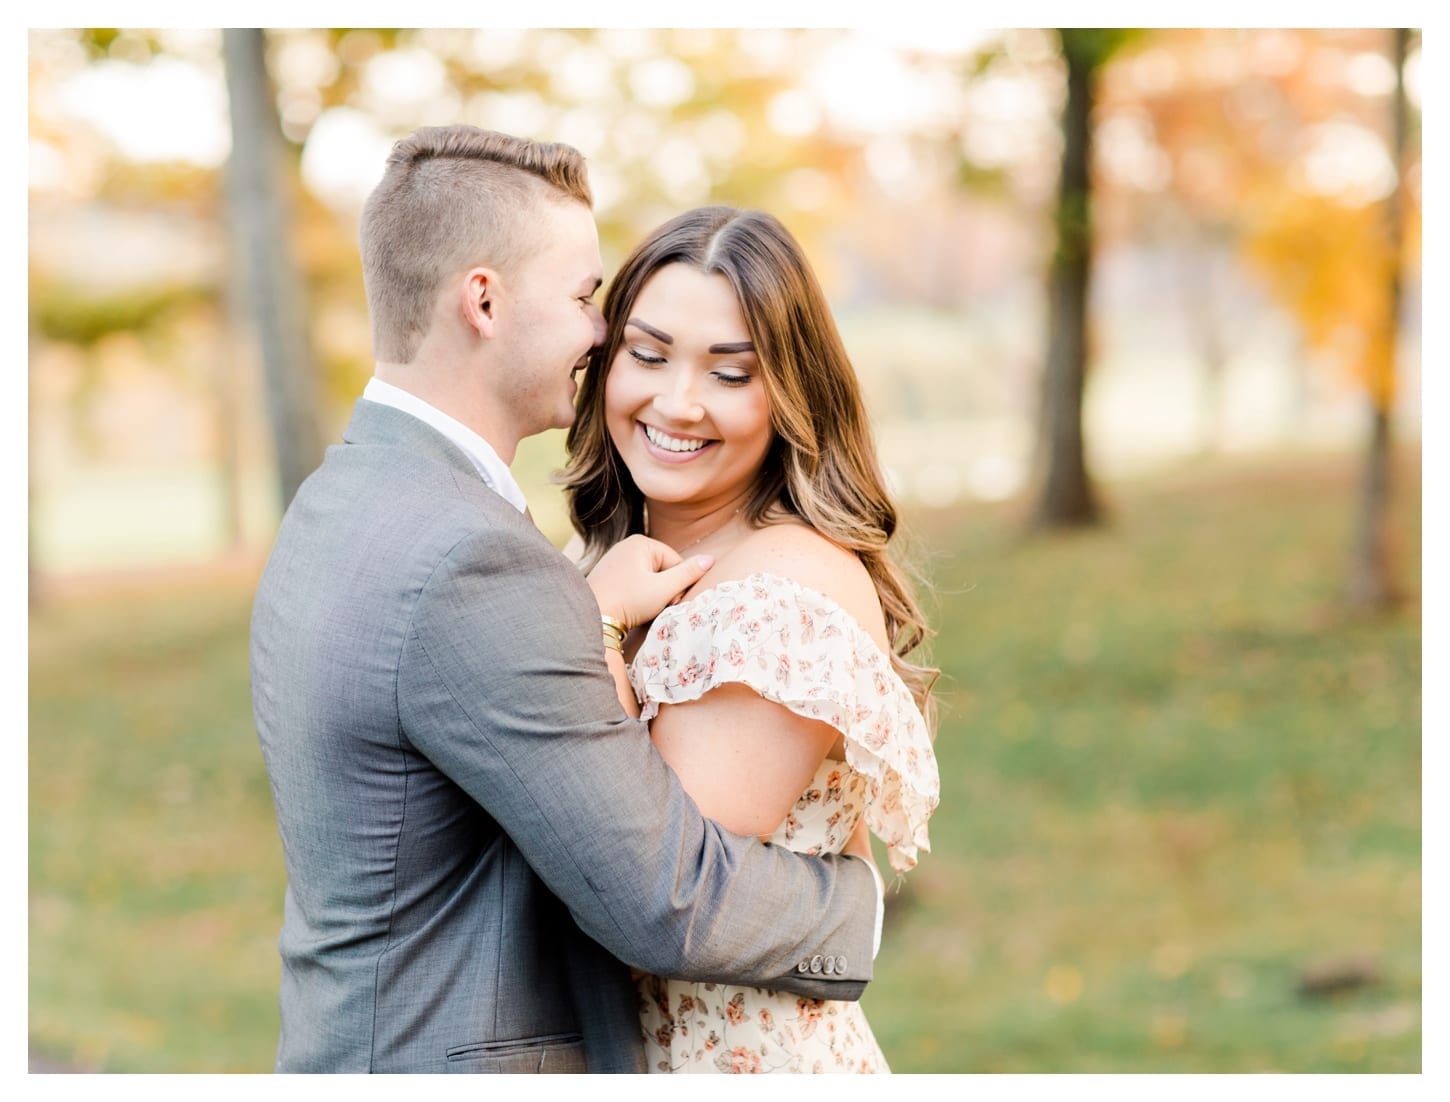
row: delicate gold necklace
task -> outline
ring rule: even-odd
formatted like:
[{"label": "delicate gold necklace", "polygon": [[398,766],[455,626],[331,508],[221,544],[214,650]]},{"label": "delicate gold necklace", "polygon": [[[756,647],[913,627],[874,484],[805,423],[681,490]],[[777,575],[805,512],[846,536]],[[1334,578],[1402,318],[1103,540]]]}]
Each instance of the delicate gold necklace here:
[{"label": "delicate gold necklace", "polygon": [[[742,504],[720,524],[689,543],[677,549],[677,553],[682,555],[708,538],[722,531],[743,511],[744,505]],[[649,536],[649,527],[648,508],[645,504],[643,517],[645,534]]]}]

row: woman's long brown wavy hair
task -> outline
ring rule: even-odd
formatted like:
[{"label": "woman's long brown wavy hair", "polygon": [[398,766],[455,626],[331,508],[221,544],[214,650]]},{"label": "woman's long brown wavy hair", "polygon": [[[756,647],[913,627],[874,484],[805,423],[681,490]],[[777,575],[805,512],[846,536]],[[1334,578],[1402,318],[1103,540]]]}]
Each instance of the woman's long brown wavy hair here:
[{"label": "woman's long brown wavy hair", "polygon": [[627,535],[644,531],[644,500],[607,433],[604,404],[605,379],[622,343],[624,325],[645,282],[667,264],[685,264],[702,273],[723,275],[734,289],[760,363],[774,437],[744,514],[755,527],[783,514],[796,516],[833,542],[856,553],[872,578],[884,613],[893,666],[912,693],[934,733],[931,689],[939,670],[908,661],[930,633],[906,573],[887,550],[898,525],[897,512],[884,484],[856,376],[823,294],[798,244],[778,220],[764,212],[713,206],[689,211],[662,225],[634,250],[613,280],[602,307],[608,330],[604,344],[593,352],[579,393],[577,417],[567,436],[569,459],[564,479],[572,520],[584,541],[586,566]]}]

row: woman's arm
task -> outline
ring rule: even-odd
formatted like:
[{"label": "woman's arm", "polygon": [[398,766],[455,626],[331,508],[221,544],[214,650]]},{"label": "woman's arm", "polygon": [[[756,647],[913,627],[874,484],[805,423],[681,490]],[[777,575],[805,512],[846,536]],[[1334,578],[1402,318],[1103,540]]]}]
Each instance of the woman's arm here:
[{"label": "woman's arm", "polygon": [[632,685],[628,679],[627,665],[621,652],[606,646],[605,651],[606,664],[614,680],[617,697],[622,707],[631,718],[638,718],[640,714],[640,707]]},{"label": "woman's arm", "polygon": [[[697,701],[663,706],[650,725],[651,739],[705,816],[740,834],[768,836],[777,829],[841,737],[839,730],[821,721],[804,717],[763,697],[745,685],[734,683],[713,688]],[[835,600],[871,634],[884,637],[884,625],[874,587],[858,559],[804,526],[783,525],[760,530],[727,556],[701,583],[702,587],[764,571],[788,577]]]},{"label": "woman's arm", "polygon": [[699,700],[687,704],[663,705],[650,725],[651,738],[704,816],[715,820],[734,833],[767,837],[780,826],[840,735],[828,724],[797,715],[783,706],[767,700],[745,685],[729,684],[711,690]]}]

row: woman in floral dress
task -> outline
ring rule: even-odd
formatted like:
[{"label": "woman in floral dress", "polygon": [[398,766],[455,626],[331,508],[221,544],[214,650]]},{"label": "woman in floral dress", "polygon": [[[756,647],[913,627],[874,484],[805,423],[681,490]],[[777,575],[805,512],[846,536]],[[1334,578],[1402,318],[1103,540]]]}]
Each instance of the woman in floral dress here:
[{"label": "woman in floral dress", "polygon": [[[796,242],[776,219],[760,212],[713,207],[687,212],[657,229],[624,263],[603,305],[609,332],[580,389],[578,418],[569,435],[568,493],[586,568],[621,538],[642,532],[684,554],[712,557],[713,567],[687,595],[625,639],[630,698],[651,723],[651,738],[703,812],[728,829],[807,853],[862,852],[865,828],[883,841],[893,870],[904,875],[928,846],[927,821],[939,797],[929,701],[935,670],[911,659],[928,632],[910,583],[887,551],[897,520],[878,465],[858,384],[818,284]],[[858,1003],[642,975],[638,987],[649,1067],[660,1072],[884,1072],[889,1070]]]}]

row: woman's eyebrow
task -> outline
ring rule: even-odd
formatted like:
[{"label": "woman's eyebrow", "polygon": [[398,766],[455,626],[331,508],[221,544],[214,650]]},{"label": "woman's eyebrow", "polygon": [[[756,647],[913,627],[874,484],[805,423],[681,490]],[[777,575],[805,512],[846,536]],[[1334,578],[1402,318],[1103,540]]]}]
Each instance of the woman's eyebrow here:
[{"label": "woman's eyebrow", "polygon": [[667,345],[673,345],[672,336],[636,318],[631,317],[625,324],[637,327],[656,339]]},{"label": "woman's eyebrow", "polygon": [[[732,354],[748,352],[754,352],[754,343],[750,341],[717,343],[709,346],[707,350],[710,354]],[[631,317],[625,324],[640,329],[664,344],[673,345],[673,336],[635,317]]]}]

